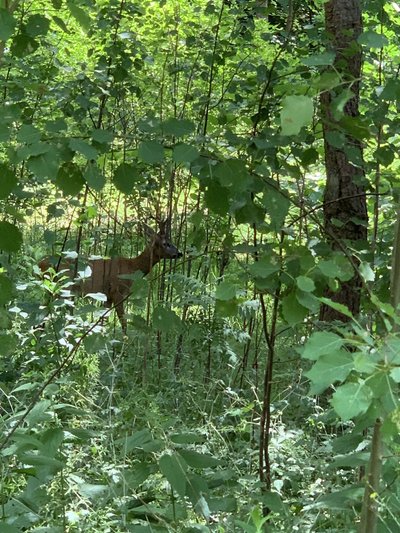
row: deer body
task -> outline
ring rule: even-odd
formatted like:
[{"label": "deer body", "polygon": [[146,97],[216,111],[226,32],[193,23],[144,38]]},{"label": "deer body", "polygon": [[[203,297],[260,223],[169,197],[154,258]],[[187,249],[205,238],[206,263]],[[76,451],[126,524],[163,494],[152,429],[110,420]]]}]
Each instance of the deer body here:
[{"label": "deer body", "polygon": [[[127,329],[124,306],[124,302],[130,294],[133,281],[127,277],[137,272],[141,271],[145,277],[157,263],[164,259],[174,259],[182,256],[181,252],[168,240],[169,233],[167,229],[168,219],[160,225],[160,230],[157,234],[150,227],[143,225],[150,242],[142,253],[134,258],[116,257],[108,259],[95,259],[88,262],[92,272],[90,277],[77,280],[72,289],[76,294],[85,295],[92,293],[102,293],[106,295],[107,299],[106,303],[107,307],[114,307],[125,334]],[[73,261],[62,261],[57,270],[68,269],[72,278],[72,271]],[[43,272],[51,265],[47,258],[38,263],[40,268]]]}]

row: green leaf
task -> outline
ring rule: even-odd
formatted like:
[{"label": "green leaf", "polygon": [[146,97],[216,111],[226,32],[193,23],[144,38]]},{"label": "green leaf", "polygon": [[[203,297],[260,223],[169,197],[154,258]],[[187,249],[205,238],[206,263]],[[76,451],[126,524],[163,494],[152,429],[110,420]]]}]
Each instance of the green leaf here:
[{"label": "green leaf", "polygon": [[283,191],[281,192],[272,187],[268,187],[268,188],[264,193],[263,199],[262,201],[270,217],[270,225],[272,230],[277,232],[281,230],[282,226],[287,215],[289,210],[290,204],[289,198],[285,195]]},{"label": "green leaf", "polygon": [[256,261],[249,266],[249,271],[252,276],[256,278],[261,278],[265,279],[279,271],[280,271],[280,261],[278,257],[274,255],[270,254],[271,255],[264,255],[257,261]]},{"label": "green leaf", "polygon": [[204,196],[207,207],[212,211],[217,214],[222,215],[226,215],[229,209],[229,193],[228,189],[219,185],[216,181],[212,181],[208,186]]},{"label": "green leaf", "polygon": [[10,279],[4,274],[0,273],[0,306],[2,306],[8,303],[11,299],[13,295],[13,285]]},{"label": "green leaf", "polygon": [[317,313],[318,312],[320,308],[320,304],[319,300],[315,297],[315,295],[309,292],[304,292],[300,290],[296,290],[296,297],[300,304],[304,307],[308,309],[313,313]]},{"label": "green leaf", "polygon": [[73,151],[81,153],[86,159],[90,160],[94,160],[97,158],[98,154],[97,150],[86,142],[79,139],[71,139],[69,143],[69,146]]},{"label": "green leaf", "polygon": [[362,380],[358,383],[348,383],[338,388],[332,398],[331,403],[338,415],[344,420],[349,420],[357,416],[366,412],[370,406],[373,395],[371,390]]},{"label": "green leaf", "polygon": [[138,150],[138,155],[141,160],[146,163],[152,164],[161,163],[164,158],[164,149],[163,145],[156,141],[146,141],[140,143]]},{"label": "green leaf", "polygon": [[179,330],[182,324],[180,319],[177,314],[173,311],[160,305],[159,305],[154,309],[153,316],[153,327],[157,330],[167,333],[173,330]]},{"label": "green leaf", "polygon": [[228,301],[236,298],[236,294],[237,290],[235,285],[232,284],[227,281],[224,281],[217,285],[217,286],[215,295],[218,300]]},{"label": "green leaf", "polygon": [[184,460],[190,467],[202,469],[205,468],[209,468],[220,465],[220,460],[217,459],[209,454],[205,454],[197,452],[193,450],[184,449],[180,449],[178,453],[182,456]]},{"label": "green leaf", "polygon": [[322,303],[332,308],[346,316],[354,320],[354,318],[352,314],[349,309],[345,305],[335,302],[330,299],[322,297],[319,298],[319,299],[321,303]]},{"label": "green leaf", "polygon": [[41,134],[39,130],[33,126],[29,124],[23,124],[20,128],[18,132],[16,137],[19,142],[24,142],[30,144],[32,144],[36,142],[40,142]]},{"label": "green leaf", "polygon": [[14,225],[3,220],[0,224],[0,250],[7,252],[17,252],[21,247],[23,239],[21,231]]},{"label": "green leaf", "polygon": [[400,367],[395,367],[397,368],[393,368],[390,372],[390,375],[393,380],[397,383],[400,383]]},{"label": "green leaf", "polygon": [[362,33],[357,39],[358,43],[366,46],[370,48],[382,48],[388,44],[388,40],[386,36],[371,30],[367,30]]},{"label": "green leaf", "polygon": [[77,5],[71,0],[67,0],[67,5],[69,10],[71,14],[81,27],[86,31],[90,29],[92,21],[88,13],[83,9]]},{"label": "green leaf", "polygon": [[237,193],[238,192],[247,190],[253,181],[247,169],[246,164],[243,160],[231,158],[221,163],[218,163],[215,168],[213,174],[218,178],[221,185],[228,188],[233,187]]},{"label": "green leaf", "polygon": [[366,282],[374,281],[375,279],[375,274],[368,262],[362,262],[360,263],[359,268],[361,274],[363,278]]},{"label": "green leaf", "polygon": [[5,333],[0,333],[0,353],[1,355],[6,357],[11,355],[14,353],[18,346],[18,340],[14,335]]},{"label": "green leaf", "polygon": [[184,119],[168,118],[163,124],[163,129],[165,134],[180,137],[187,135],[191,133],[196,129],[194,123],[188,120]]},{"label": "green leaf", "polygon": [[46,35],[49,29],[50,23],[49,19],[44,16],[39,14],[31,15],[27,20],[26,31],[31,37],[36,37],[40,35]]},{"label": "green leaf", "polygon": [[282,299],[282,313],[284,318],[288,324],[293,325],[297,324],[302,323],[309,313],[309,310],[301,305],[298,301],[296,297],[295,293],[290,293]]},{"label": "green leaf", "polygon": [[297,135],[300,131],[302,127],[308,125],[312,121],[314,110],[313,102],[312,99],[306,96],[299,95],[297,96],[288,96],[284,98],[280,119],[281,118],[282,135],[288,136],[291,135]]},{"label": "green leaf", "polygon": [[29,55],[36,51],[39,46],[39,43],[25,33],[22,33],[15,36],[12,41],[11,48],[11,54],[19,58]]},{"label": "green leaf", "polygon": [[178,433],[170,435],[170,439],[173,443],[180,444],[189,444],[204,443],[206,439],[207,438],[203,435],[195,433]]},{"label": "green leaf", "polygon": [[117,444],[123,446],[124,453],[128,453],[136,449],[143,450],[143,447],[149,444],[154,440],[151,433],[149,429],[145,428],[145,429],[138,431],[132,435],[121,438],[117,440]]},{"label": "green leaf", "polygon": [[92,161],[88,163],[88,165],[84,172],[84,178],[89,187],[97,191],[101,191],[105,184],[105,178],[103,174],[96,163]]},{"label": "green leaf", "polygon": [[187,465],[183,459],[176,453],[171,454],[163,454],[159,460],[159,466],[162,473],[166,478],[170,484],[173,489],[182,497],[186,497],[186,486],[187,478],[186,473],[187,469]]},{"label": "green leaf", "polygon": [[83,175],[79,167],[75,163],[69,162],[62,165],[59,170],[56,177],[55,182],[56,186],[63,191],[64,194],[73,196],[78,194],[82,189],[85,184],[85,179],[84,181]]},{"label": "green leaf", "polygon": [[311,395],[319,394],[325,390],[329,386],[337,381],[344,381],[354,367],[353,357],[349,352],[343,351],[338,351],[322,356],[305,375],[313,382],[310,391]]},{"label": "green leaf", "polygon": [[323,52],[325,53],[317,54],[313,55],[306,58],[301,59],[301,61],[304,65],[309,66],[325,66],[332,65],[335,59],[335,53],[331,52]]},{"label": "green leaf", "polygon": [[92,138],[93,140],[99,143],[104,144],[102,143],[107,144],[112,142],[114,137],[114,135],[112,131],[100,129],[95,129],[91,131]]},{"label": "green leaf", "polygon": [[18,182],[15,174],[5,163],[0,163],[0,199],[4,199],[7,198],[17,184]]},{"label": "green leaf", "polygon": [[195,160],[199,157],[199,152],[196,147],[183,143],[174,146],[172,157],[174,161],[178,164],[183,163],[190,163]]},{"label": "green leaf", "polygon": [[16,25],[16,21],[6,8],[0,8],[0,41],[7,41],[12,35],[14,31]]},{"label": "green leaf", "polygon": [[300,276],[296,278],[296,283],[299,288],[300,289],[305,292],[311,292],[315,290],[315,285],[313,280],[312,279],[305,276]]},{"label": "green leaf", "polygon": [[49,151],[44,153],[37,156],[31,156],[27,162],[27,168],[37,177],[39,181],[43,181],[49,178],[53,178],[57,173],[59,169],[59,159],[58,155],[53,151]]},{"label": "green leaf", "polygon": [[313,360],[317,360],[320,356],[325,355],[336,352],[341,349],[344,344],[344,339],[338,335],[332,332],[316,332],[308,339],[302,353],[302,357],[308,359]]},{"label": "green leaf", "polygon": [[[0,520],[0,531],[3,533],[21,533],[21,529],[18,527],[11,525],[10,525],[6,523],[2,521],[4,520]],[[0,28],[1,26],[1,18],[0,20]]]},{"label": "green leaf", "polygon": [[117,168],[114,173],[112,180],[116,188],[125,194],[131,194],[140,179],[140,176],[136,167],[130,164],[126,163],[121,163]]}]

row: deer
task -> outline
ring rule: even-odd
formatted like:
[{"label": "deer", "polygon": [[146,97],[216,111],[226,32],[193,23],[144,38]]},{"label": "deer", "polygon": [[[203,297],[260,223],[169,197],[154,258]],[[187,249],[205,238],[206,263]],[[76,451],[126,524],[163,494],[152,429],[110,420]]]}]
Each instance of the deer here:
[{"label": "deer", "polygon": [[[134,272],[140,272],[145,276],[150,273],[155,265],[164,259],[172,260],[183,256],[175,245],[170,242],[170,217],[159,223],[159,231],[157,232],[145,224],[141,225],[144,233],[148,240],[148,244],[140,255],[134,258],[118,257],[103,259],[93,259],[89,261],[91,276],[75,280],[72,291],[81,296],[93,293],[103,293],[106,297],[105,306],[115,308],[123,333],[127,335],[127,322],[125,316],[124,302],[130,296]],[[61,260],[57,266],[56,270],[66,270],[69,277],[73,277],[73,260]],[[45,258],[39,262],[39,268],[43,273],[52,265],[49,258]]]}]

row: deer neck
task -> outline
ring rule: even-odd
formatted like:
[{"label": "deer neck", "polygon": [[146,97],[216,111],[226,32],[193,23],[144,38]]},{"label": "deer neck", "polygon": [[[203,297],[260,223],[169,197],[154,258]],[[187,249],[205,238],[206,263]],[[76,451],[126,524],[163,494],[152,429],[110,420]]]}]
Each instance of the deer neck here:
[{"label": "deer neck", "polygon": [[132,260],[134,265],[135,265],[136,269],[142,271],[145,276],[152,270],[153,266],[157,264],[161,259],[158,254],[156,254],[151,246],[148,246],[141,254]]}]

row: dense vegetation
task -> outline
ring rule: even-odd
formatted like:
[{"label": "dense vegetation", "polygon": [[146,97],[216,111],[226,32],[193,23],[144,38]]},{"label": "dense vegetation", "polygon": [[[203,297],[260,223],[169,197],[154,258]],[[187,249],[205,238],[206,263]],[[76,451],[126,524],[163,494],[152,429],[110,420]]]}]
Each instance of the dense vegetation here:
[{"label": "dense vegetation", "polygon": [[[396,219],[398,210],[399,68],[400,4],[378,0],[269,0],[81,0],[0,0],[0,376],[1,532],[127,532],[400,531],[399,428],[400,337],[400,233]],[[134,284],[126,305],[127,335],[100,290],[78,299],[68,269],[80,280],[95,272],[90,258],[134,258],[155,242],[149,226],[157,232],[166,218],[166,236],[184,256],[159,261],[145,278],[138,269],[124,277]],[[38,265],[44,257],[51,258],[41,270]]]}]

